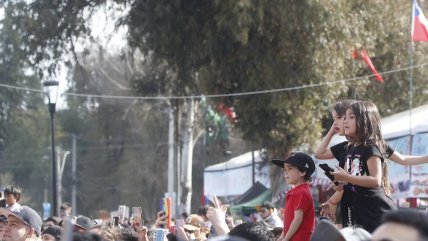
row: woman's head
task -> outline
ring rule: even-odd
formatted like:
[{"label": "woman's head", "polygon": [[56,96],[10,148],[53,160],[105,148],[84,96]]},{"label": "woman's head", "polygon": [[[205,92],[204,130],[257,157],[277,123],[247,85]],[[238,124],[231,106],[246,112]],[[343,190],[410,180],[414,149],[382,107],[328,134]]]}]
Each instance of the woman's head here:
[{"label": "woman's head", "polygon": [[334,122],[334,127],[337,134],[342,136],[345,135],[343,126],[343,122],[346,112],[346,111],[355,100],[343,100],[335,103],[332,110],[332,115]]}]

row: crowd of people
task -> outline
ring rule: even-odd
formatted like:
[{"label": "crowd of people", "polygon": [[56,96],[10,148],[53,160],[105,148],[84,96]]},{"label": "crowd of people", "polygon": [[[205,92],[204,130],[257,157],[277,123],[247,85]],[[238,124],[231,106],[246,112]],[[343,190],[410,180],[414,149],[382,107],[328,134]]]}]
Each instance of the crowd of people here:
[{"label": "crowd of people", "polygon": [[[183,214],[178,218],[171,220],[165,211],[159,211],[154,222],[143,222],[141,214],[125,219],[121,217],[94,219],[81,215],[71,217],[71,206],[68,202],[61,205],[60,217],[51,217],[44,220],[30,207],[20,204],[21,189],[11,186],[4,189],[4,199],[0,209],[0,241],[105,241],[154,241],[225,240],[248,241],[258,240],[297,241],[340,241],[344,240],[375,241],[387,240],[428,241],[428,214],[424,211],[412,209],[398,209],[390,196],[391,190],[388,180],[388,159],[403,165],[414,165],[428,163],[428,156],[403,156],[384,142],[380,126],[380,116],[376,107],[373,103],[365,101],[340,101],[334,107],[332,113],[334,123],[316,150],[315,156],[319,159],[334,159],[338,161],[335,169],[327,170],[333,182],[331,186],[336,192],[325,203],[321,204],[321,218],[316,218],[315,206],[310,187],[312,176],[316,168],[315,163],[310,155],[300,152],[290,154],[287,158],[271,160],[273,164],[283,169],[285,180],[292,189],[287,193],[284,205],[283,215],[279,215],[275,205],[270,202],[264,202],[257,207],[258,219],[251,222],[234,221],[228,214],[229,205],[221,203],[218,198],[214,196],[212,206],[201,207],[195,214]],[[329,143],[335,134],[346,136],[348,141],[329,147]],[[336,221],[337,210],[341,214]]]}]

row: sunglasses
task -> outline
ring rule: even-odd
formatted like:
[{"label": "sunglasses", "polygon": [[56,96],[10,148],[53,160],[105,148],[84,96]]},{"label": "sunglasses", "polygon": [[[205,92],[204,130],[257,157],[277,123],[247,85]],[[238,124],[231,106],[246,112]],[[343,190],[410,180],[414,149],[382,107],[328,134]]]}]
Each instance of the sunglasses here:
[{"label": "sunglasses", "polygon": [[0,222],[5,223],[7,223],[7,217],[4,215],[0,215]]}]

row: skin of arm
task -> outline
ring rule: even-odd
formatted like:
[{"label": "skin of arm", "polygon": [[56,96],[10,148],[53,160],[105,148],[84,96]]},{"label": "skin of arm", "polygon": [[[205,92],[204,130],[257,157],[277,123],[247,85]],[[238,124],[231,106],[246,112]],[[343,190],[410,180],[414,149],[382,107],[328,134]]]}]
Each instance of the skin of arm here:
[{"label": "skin of arm", "polygon": [[285,241],[289,241],[297,231],[301,224],[303,220],[303,210],[299,209],[298,209],[294,211],[294,218],[290,225],[290,227],[283,240]]},{"label": "skin of arm", "polygon": [[318,159],[322,160],[327,159],[334,159],[334,155],[333,154],[328,146],[335,133],[334,128],[333,124],[329,131],[326,135],[322,140],[315,153],[315,157]]},{"label": "skin of arm", "polygon": [[338,166],[337,165],[338,170],[331,173],[335,176],[335,181],[344,181],[360,186],[369,188],[373,188],[378,187],[381,185],[382,181],[382,168],[381,159],[376,156],[372,156],[368,159],[367,164],[370,175],[368,176],[357,176],[349,174],[344,170]]},{"label": "skin of arm", "polygon": [[422,164],[428,163],[428,156],[411,156],[403,155],[396,151],[395,150],[391,156],[390,155],[390,160],[402,165],[406,166]]}]

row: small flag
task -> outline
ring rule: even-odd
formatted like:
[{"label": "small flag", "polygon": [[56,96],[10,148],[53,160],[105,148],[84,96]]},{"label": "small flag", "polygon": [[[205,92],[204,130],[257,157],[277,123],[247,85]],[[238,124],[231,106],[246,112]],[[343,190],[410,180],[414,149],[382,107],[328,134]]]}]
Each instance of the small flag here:
[{"label": "small flag", "polygon": [[378,83],[384,83],[384,81],[382,77],[377,71],[372,62],[365,49],[362,49],[359,55],[357,50],[354,50],[354,51],[352,55],[353,58],[356,59],[360,57],[361,57],[368,66],[374,75]]},{"label": "small flag", "polygon": [[412,14],[412,27],[411,32],[412,40],[415,41],[421,41],[428,42],[428,22],[423,13],[416,0],[413,1]]}]

